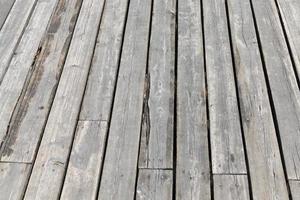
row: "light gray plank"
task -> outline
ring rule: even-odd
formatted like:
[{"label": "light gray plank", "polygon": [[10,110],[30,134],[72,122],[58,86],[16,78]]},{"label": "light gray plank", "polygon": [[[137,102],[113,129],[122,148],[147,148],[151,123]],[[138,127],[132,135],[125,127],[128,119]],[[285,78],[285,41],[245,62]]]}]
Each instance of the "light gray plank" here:
[{"label": "light gray plank", "polygon": [[287,33],[289,43],[291,48],[292,54],[296,67],[298,77],[300,80],[300,1],[298,0],[277,0],[278,5],[281,15],[286,33]]},{"label": "light gray plank", "polygon": [[233,69],[233,65],[231,57],[231,53],[227,22],[226,17],[226,9],[224,0],[217,0],[213,1],[209,0],[203,0],[204,14],[205,45],[206,55],[206,62],[208,86],[208,93],[210,125],[210,131],[212,158],[212,169],[213,173],[246,173],[246,168],[244,154],[244,149],[242,141],[242,137],[237,100]]},{"label": "light gray plank", "polygon": [[257,0],[252,0],[260,37],[265,62],[275,109],[276,113],[284,157],[288,179],[300,179],[300,156],[299,158],[300,140],[299,134],[300,126],[300,94],[287,47],[281,27],[277,9],[274,1],[272,0],[261,1]]},{"label": "light gray plank", "polygon": [[148,84],[147,91],[145,96],[143,122],[143,128],[139,158],[139,167],[146,168],[173,168],[173,145],[174,123],[174,78],[175,72],[174,68],[175,62],[175,25],[176,5],[175,0],[163,0],[154,3],[152,24],[149,55],[149,63],[147,76]]},{"label": "light gray plank", "polygon": [[135,187],[137,166],[139,146],[142,113],[145,76],[147,61],[147,52],[151,5],[151,1],[137,0],[131,0],[130,2],[128,18],[126,27],[118,80],[109,134],[104,165],[99,194],[99,199],[110,199],[114,200],[129,199],[133,199],[135,192]]},{"label": "light gray plank", "polygon": [[72,34],[79,11],[82,0],[63,0],[65,1],[60,1],[52,18],[48,28],[46,37],[43,43],[40,58],[37,62],[31,78],[22,100],[15,115],[11,121],[10,127],[8,132],[8,136],[5,142],[1,160],[3,161],[16,162],[32,162],[41,135],[53,100],[60,76],[71,39]]},{"label": "light gray plank", "polygon": [[15,52],[15,50],[23,33],[25,28],[27,25],[37,0],[16,0],[7,18],[0,31],[0,86],[4,76],[6,72],[10,62],[14,54],[20,53],[24,50]]},{"label": "light gray plank", "polygon": [[189,200],[194,200],[198,199],[207,200],[211,198],[210,181],[210,167],[208,141],[206,107],[206,97],[205,78],[203,45],[202,34],[201,11],[200,1],[196,0],[189,0],[187,1],[178,1],[178,67],[177,98],[177,150],[176,173],[176,199]]},{"label": "light gray plank", "polygon": [[98,39],[89,77],[82,107],[80,115],[80,119],[85,120],[109,120],[111,112],[113,97],[115,87],[117,78],[117,72],[119,64],[120,55],[125,23],[125,19],[128,7],[128,0],[108,0],[106,3]]},{"label": "light gray plank", "polygon": [[6,19],[15,1],[16,0],[0,0],[0,31],[2,27],[5,22]]},{"label": "light gray plank", "polygon": [[[19,98],[22,92],[22,90],[26,82],[32,71],[33,66],[39,55],[40,51],[39,47],[41,40],[42,40],[52,13],[58,1],[59,0],[54,0],[52,1],[38,1],[38,2],[22,37],[14,55],[9,65],[8,69],[4,78],[0,86],[0,143],[2,143],[7,131],[8,125]],[[21,2],[29,4],[33,2],[27,2],[26,0]],[[0,56],[2,53],[6,53],[0,51]],[[26,8],[26,4],[22,6]],[[17,1],[14,7],[16,7]],[[23,17],[19,17],[18,20]],[[5,67],[5,62],[4,65],[0,64]],[[0,44],[0,45],[2,49],[2,45]]]},{"label": "light gray plank", "polygon": [[62,192],[61,199],[67,200],[68,199],[72,200],[79,199],[77,200],[90,199],[96,199],[98,188],[98,184],[104,153],[104,148],[106,136],[107,128],[107,122],[101,121],[80,121],[78,124],[72,151]]},{"label": "light gray plank", "polygon": [[289,181],[290,185],[291,193],[293,199],[295,200],[300,199],[300,181],[296,180],[291,180]]},{"label": "light gray plank", "polygon": [[104,1],[102,0],[92,0],[90,1],[84,1],[78,19],[74,32],[73,37],[55,97],[48,119],[42,140],[25,195],[25,199],[57,199],[59,195],[65,173],[65,168],[73,138],[73,135],[76,127],[77,121],[90,66],[96,40],[97,32],[97,28],[100,22]]},{"label": "light gray plank", "polygon": [[250,200],[249,189],[248,184],[247,175],[214,175],[214,199],[217,200]]},{"label": "light gray plank", "polygon": [[172,190],[173,178],[172,171],[170,170],[156,170],[140,169],[139,172],[139,176],[137,185],[136,198],[138,200],[172,200]]},{"label": "light gray plank", "polygon": [[26,188],[27,179],[30,172],[31,166],[30,164],[20,163],[0,163],[0,200],[17,200],[21,199],[24,192]]}]

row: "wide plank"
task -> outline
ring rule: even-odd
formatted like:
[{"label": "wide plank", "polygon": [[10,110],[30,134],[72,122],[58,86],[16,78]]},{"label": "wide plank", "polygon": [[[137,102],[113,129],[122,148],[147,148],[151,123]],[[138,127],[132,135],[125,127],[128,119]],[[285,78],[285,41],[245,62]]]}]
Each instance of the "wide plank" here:
[{"label": "wide plank", "polygon": [[143,103],[145,77],[147,62],[148,38],[149,33],[151,10],[151,1],[139,0],[130,0],[129,11],[126,27],[118,79],[109,133],[104,164],[99,193],[99,199],[110,199],[117,200],[134,198],[137,170],[141,123]]},{"label": "wide plank", "polygon": [[206,106],[206,96],[205,77],[204,58],[202,33],[201,6],[200,1],[196,0],[190,0],[186,1],[178,1],[178,40],[177,92],[177,118],[177,137],[176,183],[176,199],[187,200],[196,200],[200,199],[207,200],[211,199],[210,178],[210,170],[209,147]]},{"label": "wide plank", "polygon": [[93,54],[99,25],[104,4],[104,0],[83,1],[83,2],[74,32],[73,37],[66,60],[52,107],[50,112],[41,143],[32,172],[25,195],[25,199],[56,199],[59,197],[67,163],[74,134],[85,87]]},{"label": "wide plank", "polygon": [[15,1],[16,0],[0,0],[0,31],[2,27],[12,7]]},{"label": "wide plank", "polygon": [[149,52],[149,61],[147,73],[147,90],[144,99],[143,127],[139,158],[139,168],[173,168],[173,146],[174,124],[174,93],[175,65],[175,27],[176,5],[175,0],[161,0],[154,3],[152,25]]}]

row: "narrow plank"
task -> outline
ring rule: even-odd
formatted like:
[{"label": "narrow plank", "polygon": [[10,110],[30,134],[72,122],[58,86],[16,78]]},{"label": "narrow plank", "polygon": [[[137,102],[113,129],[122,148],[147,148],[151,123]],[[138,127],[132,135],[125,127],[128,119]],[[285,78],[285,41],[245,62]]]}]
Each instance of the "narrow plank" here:
[{"label": "narrow plank", "polygon": [[126,27],[119,73],[111,122],[105,158],[99,193],[99,199],[112,199],[116,200],[125,199],[134,199],[137,167],[140,135],[145,76],[147,61],[148,39],[150,18],[151,14],[151,1],[137,0],[130,1],[128,18]]},{"label": "narrow plank", "polygon": [[17,200],[21,199],[25,190],[28,176],[31,166],[30,164],[20,163],[0,163],[0,200]]},{"label": "narrow plank", "polygon": [[149,54],[149,61],[147,77],[149,87],[145,98],[143,126],[145,126],[141,140],[139,163],[140,168],[173,168],[173,145],[174,123],[174,92],[175,43],[175,25],[176,5],[175,0],[164,0],[154,3],[152,24]]},{"label": "narrow plank", "polygon": [[16,0],[0,0],[0,31],[2,27],[12,7],[15,1]]},{"label": "narrow plank", "polygon": [[292,198],[296,200],[296,199],[300,199],[300,181],[296,180],[291,180],[289,181],[291,190]]},{"label": "narrow plank", "polygon": [[206,56],[206,60],[208,87],[208,93],[210,125],[210,131],[212,158],[212,169],[213,173],[246,173],[246,169],[244,153],[244,149],[242,141],[242,136],[238,109],[233,67],[228,30],[225,2],[225,0],[215,0],[217,1],[203,0],[204,16],[205,46]]},{"label": "narrow plank", "polygon": [[107,128],[107,122],[103,121],[80,121],[78,124],[76,133],[71,155],[63,188],[62,193],[61,199],[79,200],[88,199],[96,199],[98,189],[98,185],[101,167],[104,154],[104,148],[106,136]]},{"label": "narrow plank", "polygon": [[[6,19],[6,21],[3,25],[0,31],[0,86],[4,76],[6,72],[10,62],[14,54],[18,54],[15,50],[21,38],[25,28],[27,25],[37,0],[16,0],[9,14]],[[20,53],[23,51],[17,51]]]},{"label": "narrow plank", "polygon": [[68,159],[71,145],[73,140],[73,136],[76,126],[83,95],[94,50],[97,34],[97,28],[99,24],[104,4],[104,0],[94,0],[90,1],[83,1],[81,9],[74,32],[73,37],[66,60],[53,104],[48,118],[43,137],[32,172],[25,195],[25,199],[58,199],[65,173],[66,163]]},{"label": "narrow plank", "polygon": [[210,168],[207,126],[206,99],[204,60],[202,33],[201,6],[200,1],[193,0],[187,1],[178,1],[178,46],[177,99],[177,150],[176,173],[176,199],[188,200],[192,200],[200,199],[207,200],[211,199],[210,180]]},{"label": "narrow plank", "polygon": [[160,199],[167,200],[171,200],[172,198],[172,186],[173,182],[172,177],[173,175],[172,170],[156,170],[140,169],[139,172],[139,176],[137,185],[136,198],[138,200],[162,200]]},{"label": "narrow plank", "polygon": [[44,127],[54,98],[59,79],[68,50],[77,17],[78,16],[82,0],[65,0],[60,1],[52,18],[46,34],[45,40],[41,46],[42,50],[28,85],[23,98],[20,102],[18,109],[11,121],[8,136],[3,146],[2,161],[15,162],[32,162]]},{"label": "narrow plank", "polygon": [[[54,0],[52,1],[38,1],[37,4],[18,46],[12,59],[9,65],[8,69],[4,78],[0,86],[0,143],[2,143],[8,129],[10,120],[25,83],[27,79],[30,75],[36,59],[37,59],[40,52],[39,46],[42,39],[46,30],[48,23],[58,1],[59,0]],[[0,56],[1,55],[6,52],[0,52]],[[18,20],[23,17],[19,16]],[[24,2],[31,3],[25,0]],[[22,5],[25,7],[27,5]],[[16,7],[16,3],[14,7]]]},{"label": "narrow plank", "polygon": [[228,3],[228,8],[234,53],[238,89],[239,93],[241,113],[248,158],[252,187],[253,199],[288,199],[285,179],[274,125],[269,100],[266,83],[257,40],[254,23],[251,11],[251,6],[249,1],[231,0]]},{"label": "narrow plank", "polygon": [[287,47],[281,27],[277,9],[274,0],[261,1],[257,0],[252,0],[253,6],[258,28],[266,69],[270,84],[271,91],[275,108],[282,146],[288,179],[300,179],[300,156],[299,158],[300,140],[299,134],[300,126],[300,94]]},{"label": "narrow plank", "polygon": [[214,199],[217,200],[250,200],[249,189],[248,184],[247,175],[214,175]]},{"label": "narrow plank", "polygon": [[278,6],[280,11],[284,26],[288,39],[291,49],[294,62],[295,62],[297,74],[299,79],[300,79],[300,1],[296,0],[277,0]]}]

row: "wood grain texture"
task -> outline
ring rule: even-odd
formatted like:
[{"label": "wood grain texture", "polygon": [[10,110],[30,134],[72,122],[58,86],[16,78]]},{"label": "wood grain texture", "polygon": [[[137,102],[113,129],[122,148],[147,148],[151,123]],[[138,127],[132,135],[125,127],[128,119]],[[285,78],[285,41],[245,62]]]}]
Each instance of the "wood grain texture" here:
[{"label": "wood grain texture", "polygon": [[252,191],[254,199],[288,199],[287,191],[283,168],[272,115],[265,78],[264,75],[254,23],[251,11],[251,6],[249,1],[229,0],[228,7],[231,29],[237,79],[240,102],[241,113],[248,158],[252,187]]},{"label": "wood grain texture", "polygon": [[53,101],[60,76],[70,43],[72,34],[79,11],[82,0],[64,0],[60,1],[52,18],[48,28],[45,40],[42,45],[42,50],[31,77],[23,98],[20,103],[14,117],[11,121],[8,136],[3,146],[3,149],[1,161],[16,162],[32,162],[44,127]]},{"label": "wood grain texture", "polygon": [[58,199],[65,173],[66,163],[68,159],[75,129],[86,83],[95,45],[98,29],[94,27],[99,27],[104,1],[102,0],[92,0],[83,2],[76,26],[74,32],[73,37],[58,87],[41,143],[27,188],[24,199]]},{"label": "wood grain texture", "polygon": [[78,124],[72,151],[62,192],[61,199],[67,200],[71,200],[96,199],[97,195],[100,172],[103,160],[105,143],[106,136],[107,130],[107,122],[103,121],[79,121]]},{"label": "wood grain texture", "polygon": [[6,19],[15,1],[16,0],[0,0],[0,31],[2,27],[5,22]]},{"label": "wood grain texture", "polygon": [[102,177],[99,192],[99,199],[115,200],[130,199],[134,199],[135,189],[137,168],[140,134],[142,113],[145,76],[147,61],[148,39],[151,12],[151,1],[137,0],[130,0],[128,19],[126,27],[118,80],[115,97],[111,122]]},{"label": "wood grain texture", "polygon": [[217,200],[250,200],[250,197],[248,184],[247,175],[214,175],[214,199]]},{"label": "wood grain texture", "polygon": [[282,147],[287,173],[288,179],[299,179],[300,175],[300,156],[299,158],[300,140],[299,134],[300,126],[300,94],[287,47],[281,27],[275,2],[271,0],[264,1],[252,0],[253,6],[258,28],[267,74],[270,84],[271,92],[275,108]]},{"label": "wood grain texture", "polygon": [[176,199],[189,200],[196,200],[200,199],[207,200],[211,198],[210,181],[210,168],[207,125],[206,98],[204,59],[202,34],[201,11],[200,1],[194,0],[178,1],[178,56],[177,104],[177,150],[176,173]]},{"label": "wood grain texture", "polygon": [[175,26],[176,4],[174,0],[164,0],[154,3],[152,25],[149,52],[149,61],[147,76],[148,84],[146,95],[144,98],[144,116],[143,121],[144,131],[142,133],[141,144],[139,158],[139,167],[144,168],[173,168],[173,145],[174,123],[174,94],[175,64]]},{"label": "wood grain texture", "polygon": [[140,169],[139,172],[139,176],[137,185],[136,198],[138,200],[172,200],[172,192],[173,176],[173,172],[170,170],[156,170]]},{"label": "wood grain texture", "polygon": [[213,1],[209,0],[203,0],[204,14],[204,22],[205,42],[206,62],[208,85],[208,94],[210,125],[210,131],[212,158],[212,167],[213,173],[246,173],[246,168],[244,154],[244,149],[242,141],[242,136],[239,115],[233,68],[228,30],[225,2],[224,0],[217,0]]},{"label": "wood grain texture", "polygon": [[289,181],[291,192],[292,198],[295,200],[300,199],[300,181],[296,180],[291,180]]},{"label": "wood grain texture", "polygon": [[20,163],[0,163],[0,200],[17,200],[22,199],[23,194],[26,188],[27,179],[29,175],[31,167],[31,165],[30,164]]}]

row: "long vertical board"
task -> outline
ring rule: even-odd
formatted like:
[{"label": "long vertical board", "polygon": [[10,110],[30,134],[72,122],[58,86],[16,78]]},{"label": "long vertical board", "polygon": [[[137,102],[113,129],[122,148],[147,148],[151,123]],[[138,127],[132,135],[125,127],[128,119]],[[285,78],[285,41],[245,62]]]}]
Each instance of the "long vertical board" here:
[{"label": "long vertical board", "polygon": [[252,0],[253,7],[262,49],[265,64],[276,114],[284,158],[288,179],[300,179],[300,156],[299,158],[300,140],[299,134],[300,126],[300,94],[289,53],[284,36],[282,31],[277,9],[274,0],[268,0],[264,1],[256,0]]},{"label": "long vertical board", "polygon": [[58,199],[65,173],[65,169],[69,155],[74,133],[77,123],[80,108],[92,58],[101,17],[104,4],[104,0],[83,1],[83,2],[74,32],[64,67],[52,107],[50,112],[41,143],[32,172],[25,195],[25,199]]},{"label": "long vertical board", "polygon": [[206,98],[205,76],[204,59],[202,34],[201,5],[199,0],[189,0],[187,1],[178,1],[178,61],[177,72],[178,76],[177,85],[177,143],[176,180],[176,199],[187,200],[194,200],[198,199],[207,200],[211,198],[210,177],[209,145],[207,127]]},{"label": "long vertical board", "polygon": [[2,27],[7,17],[7,16],[9,13],[15,1],[16,0],[0,0],[0,31]]},{"label": "long vertical board", "polygon": [[139,164],[140,168],[173,168],[173,145],[174,123],[174,90],[175,68],[175,25],[176,5],[175,0],[161,0],[154,2],[151,34],[149,52],[149,63],[147,77],[147,90],[144,101],[144,106],[143,123],[144,129],[141,141]]},{"label": "long vertical board", "polygon": [[288,199],[286,183],[283,170],[282,161],[280,157],[279,146],[277,140],[267,89],[258,43],[251,11],[250,1],[228,0],[228,8],[234,53],[238,89],[239,93],[242,121],[247,151],[251,182],[252,186],[253,199]]},{"label": "long vertical board", "polygon": [[101,180],[99,194],[99,199],[110,199],[117,200],[134,198],[135,190],[138,155],[139,147],[141,123],[143,103],[143,97],[145,77],[147,62],[148,39],[150,23],[151,9],[151,0],[131,0],[130,2],[121,58],[119,75],[117,85],[108,139],[105,160]]},{"label": "long vertical board", "polygon": [[246,173],[246,169],[244,153],[244,149],[242,141],[242,137],[237,100],[232,59],[230,45],[225,5],[225,0],[217,0],[213,1],[209,0],[203,0],[205,46],[207,75],[209,111],[211,145],[212,157],[212,171],[214,174],[231,173]]}]

